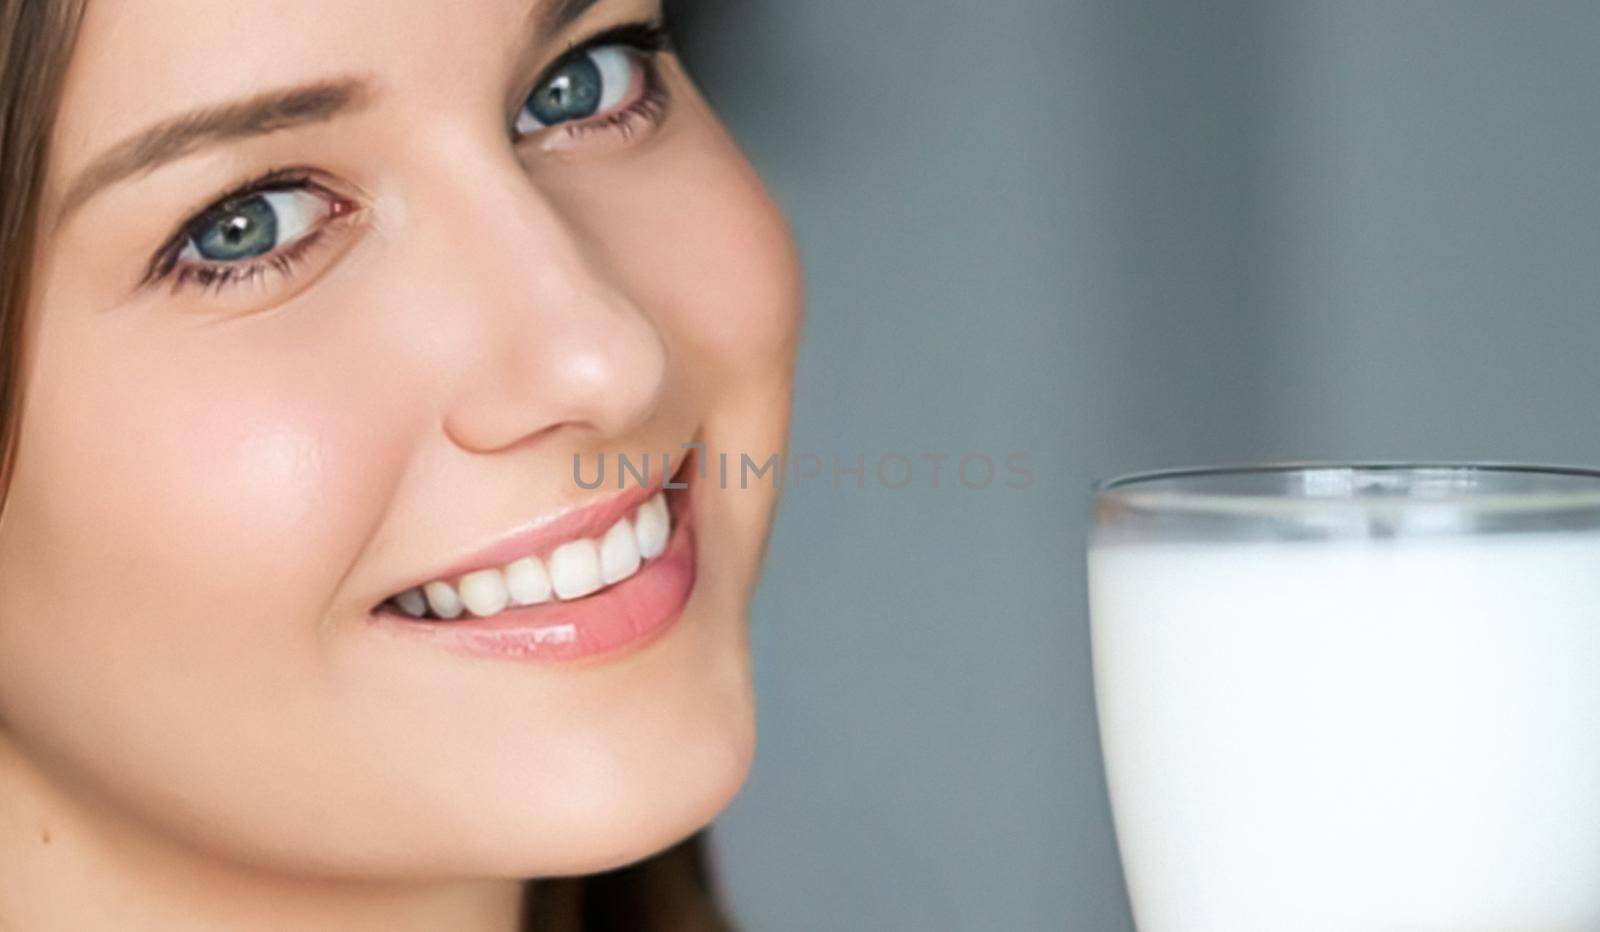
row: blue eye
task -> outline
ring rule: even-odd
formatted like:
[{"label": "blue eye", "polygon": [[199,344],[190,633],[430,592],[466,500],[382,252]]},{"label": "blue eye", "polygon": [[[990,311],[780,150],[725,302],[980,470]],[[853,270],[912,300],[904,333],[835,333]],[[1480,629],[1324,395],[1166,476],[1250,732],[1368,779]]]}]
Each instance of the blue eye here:
[{"label": "blue eye", "polygon": [[607,114],[626,104],[641,81],[642,68],[635,53],[620,44],[595,48],[563,65],[530,94],[518,115],[516,127],[519,133],[527,134],[555,125]]},{"label": "blue eye", "polygon": [[308,190],[282,190],[259,192],[227,203],[202,218],[190,231],[188,240],[178,258],[182,260],[232,263],[255,258],[269,253],[312,232],[328,210],[325,199]]}]

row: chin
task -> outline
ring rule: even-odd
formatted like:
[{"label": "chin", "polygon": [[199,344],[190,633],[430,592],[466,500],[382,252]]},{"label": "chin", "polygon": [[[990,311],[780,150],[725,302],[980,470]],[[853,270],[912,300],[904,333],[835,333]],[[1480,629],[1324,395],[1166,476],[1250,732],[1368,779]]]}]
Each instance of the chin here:
[{"label": "chin", "polygon": [[566,759],[560,792],[523,793],[526,821],[514,829],[506,819],[494,819],[495,847],[514,861],[496,874],[518,877],[562,877],[597,873],[623,867],[664,851],[708,826],[734,799],[749,775],[755,752],[755,709],[744,613],[717,613],[710,617],[686,617],[677,632],[639,653],[630,684],[638,689],[627,713],[594,727],[589,734],[551,751]]},{"label": "chin", "polygon": [[[623,780],[620,794],[607,793],[609,805],[566,806],[561,813],[552,813],[546,802],[537,814],[540,832],[503,840],[521,849],[510,869],[495,872],[518,878],[567,877],[598,873],[624,867],[664,851],[707,827],[732,802],[747,778],[753,756],[753,738],[695,748],[695,760],[679,768],[666,779],[654,774],[635,780]],[[580,800],[589,794],[577,794]]]}]

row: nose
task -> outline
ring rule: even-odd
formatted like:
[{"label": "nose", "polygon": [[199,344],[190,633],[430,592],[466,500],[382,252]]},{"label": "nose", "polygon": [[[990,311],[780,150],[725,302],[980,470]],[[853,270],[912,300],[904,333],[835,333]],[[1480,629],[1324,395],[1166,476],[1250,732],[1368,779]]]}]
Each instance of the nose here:
[{"label": "nose", "polygon": [[450,345],[459,350],[445,400],[444,429],[455,445],[475,453],[500,450],[566,429],[589,433],[589,440],[624,437],[648,420],[659,404],[666,377],[666,347],[654,322],[619,285],[595,242],[515,165],[464,173],[458,162],[453,176],[470,180],[453,186],[440,210],[454,219],[439,226],[444,236],[434,246],[440,259],[429,267],[448,279],[446,306],[434,308],[449,319]]}]

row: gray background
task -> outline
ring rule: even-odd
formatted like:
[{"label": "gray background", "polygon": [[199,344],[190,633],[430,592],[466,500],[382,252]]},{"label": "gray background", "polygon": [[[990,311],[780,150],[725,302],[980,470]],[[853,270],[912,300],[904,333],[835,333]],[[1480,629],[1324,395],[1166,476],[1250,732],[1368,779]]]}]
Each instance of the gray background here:
[{"label": "gray background", "polygon": [[[1600,4],[1418,0],[1230,3],[1032,0],[686,0],[682,35],[696,75],[790,213],[807,259],[810,301],[794,433],[795,451],[868,460],[867,488],[823,479],[789,489],[754,615],[762,736],[753,778],[715,830],[718,867],[736,917],[751,931],[1131,929],[1105,796],[1092,703],[1081,550],[1090,479],[1132,469],[1265,458],[1460,458],[1600,463],[1600,434],[1589,426],[1600,341],[1600,173]],[[1033,488],[968,490],[951,475],[957,458],[1029,453]],[[917,481],[899,492],[878,484],[871,465],[895,452],[917,459]],[[939,490],[924,454],[950,455]]]}]

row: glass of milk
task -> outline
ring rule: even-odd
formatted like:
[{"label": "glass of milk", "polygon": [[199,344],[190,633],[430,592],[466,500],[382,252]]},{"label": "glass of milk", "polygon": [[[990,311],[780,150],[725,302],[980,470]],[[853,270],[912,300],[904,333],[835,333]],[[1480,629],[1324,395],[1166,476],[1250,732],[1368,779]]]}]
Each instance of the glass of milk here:
[{"label": "glass of milk", "polygon": [[1265,466],[1142,474],[1101,483],[1088,559],[1094,683],[1116,830],[1138,928],[1150,932],[1587,932],[1600,929],[1600,472],[1550,467],[1382,464]]}]

